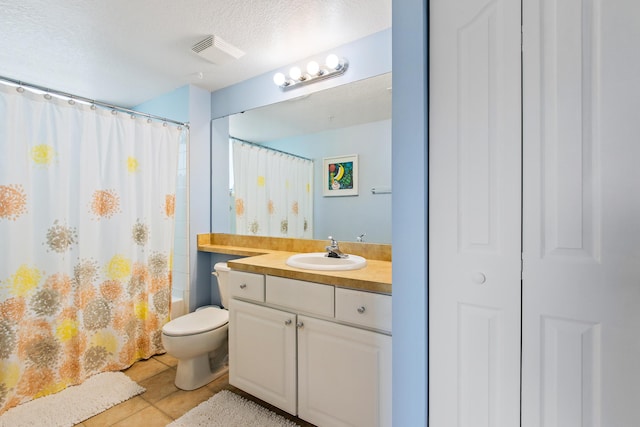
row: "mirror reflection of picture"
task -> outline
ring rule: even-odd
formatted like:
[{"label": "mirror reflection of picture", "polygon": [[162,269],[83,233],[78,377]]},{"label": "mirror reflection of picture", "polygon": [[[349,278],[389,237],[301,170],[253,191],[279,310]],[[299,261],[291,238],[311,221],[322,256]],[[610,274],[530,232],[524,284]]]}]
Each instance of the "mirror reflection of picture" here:
[{"label": "mirror reflection of picture", "polygon": [[323,173],[324,177],[323,192],[323,196],[349,196],[358,195],[358,155],[349,155],[347,156],[330,157],[323,159]]}]

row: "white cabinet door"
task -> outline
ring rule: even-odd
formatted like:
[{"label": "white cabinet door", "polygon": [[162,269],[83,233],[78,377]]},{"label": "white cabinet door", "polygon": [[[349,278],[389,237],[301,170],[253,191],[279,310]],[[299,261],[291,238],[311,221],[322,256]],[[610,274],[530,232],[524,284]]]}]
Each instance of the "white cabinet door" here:
[{"label": "white cabinet door", "polygon": [[521,49],[520,0],[430,0],[429,187],[429,424],[433,427],[512,427],[520,424],[521,224]]},{"label": "white cabinet door", "polygon": [[296,315],[287,312],[232,299],[230,305],[229,338],[229,383],[283,410],[296,415]]},{"label": "white cabinet door", "polygon": [[307,421],[324,427],[337,426],[361,426],[366,427],[391,426],[391,341],[391,336],[298,315],[299,416]]},{"label": "white cabinet door", "polygon": [[628,427],[640,425],[640,53],[640,3],[636,0],[533,0],[524,2],[524,105],[524,221],[522,425],[526,427]]}]

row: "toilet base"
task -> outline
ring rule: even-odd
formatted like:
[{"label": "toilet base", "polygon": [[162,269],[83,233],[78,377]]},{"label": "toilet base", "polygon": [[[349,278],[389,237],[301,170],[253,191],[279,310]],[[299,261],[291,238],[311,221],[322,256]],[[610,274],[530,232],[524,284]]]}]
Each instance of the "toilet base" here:
[{"label": "toilet base", "polygon": [[188,391],[196,389],[201,387],[218,378],[228,372],[228,366],[224,366],[214,372],[211,371],[210,364],[209,354],[206,353],[200,356],[184,360],[178,360],[176,375],[174,383],[180,389]]}]

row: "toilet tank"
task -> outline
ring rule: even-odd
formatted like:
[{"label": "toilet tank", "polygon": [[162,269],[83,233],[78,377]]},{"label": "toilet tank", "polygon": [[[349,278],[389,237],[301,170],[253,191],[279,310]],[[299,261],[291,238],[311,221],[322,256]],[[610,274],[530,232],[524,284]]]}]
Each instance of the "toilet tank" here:
[{"label": "toilet tank", "polygon": [[214,270],[216,274],[221,303],[224,308],[228,309],[228,305],[229,295],[228,287],[229,273],[230,269],[225,262],[221,262],[214,265]]}]

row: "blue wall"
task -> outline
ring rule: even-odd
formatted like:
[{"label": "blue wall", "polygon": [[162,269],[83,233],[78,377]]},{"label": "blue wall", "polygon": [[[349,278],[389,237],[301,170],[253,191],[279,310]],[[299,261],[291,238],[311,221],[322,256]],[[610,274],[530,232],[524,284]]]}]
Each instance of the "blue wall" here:
[{"label": "blue wall", "polygon": [[393,74],[392,173],[394,185],[392,218],[393,232],[393,426],[425,426],[428,420],[428,246],[428,78],[428,0],[394,0],[392,12],[393,18]]},{"label": "blue wall", "polygon": [[210,123],[210,92],[194,86],[190,86],[189,107],[190,124],[189,169],[190,180],[189,182],[190,272],[191,294],[189,300],[189,308],[191,312],[197,307],[211,303],[212,265],[208,264],[206,254],[197,251],[197,234],[207,233],[210,229],[211,183],[212,178],[211,157],[212,159]]},{"label": "blue wall", "polygon": [[[391,29],[381,31],[372,35],[326,52],[322,52],[288,65],[237,84],[212,93],[211,102],[212,118],[220,118],[243,111],[279,102],[347,83],[390,72],[391,68]],[[283,91],[273,83],[274,72],[287,70],[294,65],[302,66],[312,59],[321,60],[329,53],[333,53],[348,60],[349,64],[348,70],[343,75],[290,90]]]},{"label": "blue wall", "polygon": [[189,122],[189,96],[190,88],[188,85],[179,88],[173,91],[134,107],[135,110],[158,116],[163,117],[182,122]]}]

